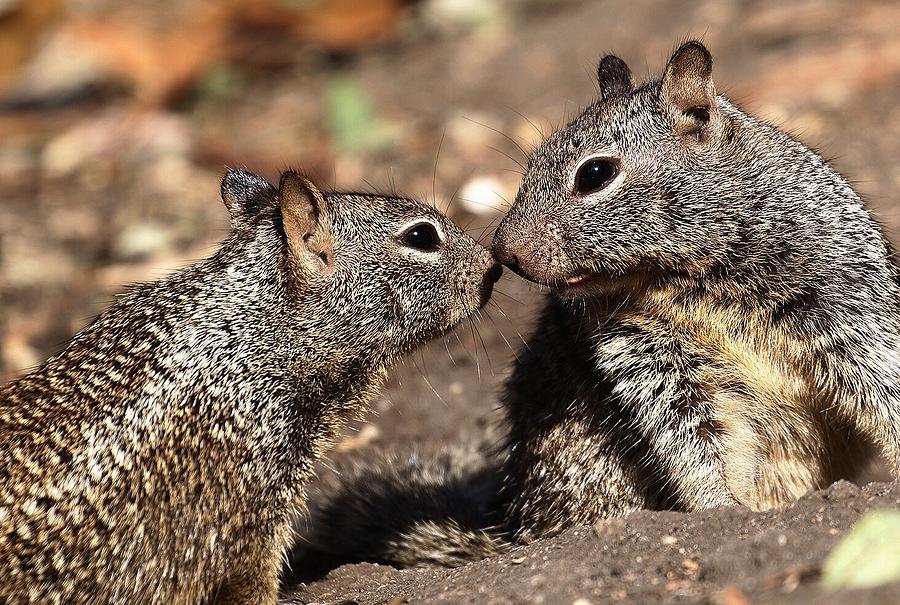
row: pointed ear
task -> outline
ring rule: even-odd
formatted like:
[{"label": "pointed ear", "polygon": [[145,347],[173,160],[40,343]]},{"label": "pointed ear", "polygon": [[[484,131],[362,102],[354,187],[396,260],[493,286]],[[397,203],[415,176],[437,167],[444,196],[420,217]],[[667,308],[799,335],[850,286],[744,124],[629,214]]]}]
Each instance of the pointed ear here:
[{"label": "pointed ear", "polygon": [[228,169],[223,178],[220,188],[221,197],[229,213],[232,229],[241,229],[247,227],[252,220],[266,206],[270,206],[275,195],[275,188],[260,176],[243,169]]},{"label": "pointed ear", "polygon": [[675,119],[675,129],[679,134],[696,136],[700,139],[706,126],[717,113],[716,109],[715,88],[712,78],[712,56],[702,43],[695,41],[691,41],[684,44],[676,50],[666,67],[661,86],[661,100],[669,109]]},{"label": "pointed ear", "polygon": [[632,91],[634,87],[634,83],[630,69],[624,61],[616,56],[612,55],[606,55],[601,60],[598,67],[598,81],[602,98],[606,99],[626,94]]},{"label": "pointed ear", "polygon": [[293,171],[288,171],[281,176],[278,192],[278,202],[281,212],[284,231],[288,247],[298,267],[305,272],[330,273],[333,267],[333,238],[328,227],[324,197],[317,187],[307,178]]}]

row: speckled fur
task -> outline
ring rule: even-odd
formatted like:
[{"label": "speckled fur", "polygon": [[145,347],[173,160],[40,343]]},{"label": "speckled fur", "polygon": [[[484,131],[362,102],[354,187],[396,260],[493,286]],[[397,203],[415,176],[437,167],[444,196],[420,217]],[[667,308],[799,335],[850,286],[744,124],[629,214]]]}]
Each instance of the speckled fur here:
[{"label": "speckled fur", "polygon": [[[518,196],[494,237],[495,254],[508,262],[515,256],[519,272],[554,289],[535,336],[515,369],[506,398],[510,429],[511,521],[522,539],[646,507],[691,510],[738,503],[758,510],[780,505],[842,477],[853,477],[868,460],[872,444],[900,471],[900,295],[890,247],[851,186],[814,152],[781,131],[746,114],[713,89],[710,54],[698,43],[687,43],[673,56],[662,79],[634,89],[626,65],[614,57],[605,58],[600,68],[602,99],[549,139],[531,156]],[[600,156],[618,162],[618,175],[604,188],[584,196],[572,191],[577,166],[587,158]],[[569,289],[564,280],[589,270],[593,278]]]},{"label": "speckled fur", "polygon": [[[701,44],[691,41],[674,53],[662,78],[635,88],[628,67],[614,55],[605,57],[598,68],[601,98],[541,145],[531,157],[514,204],[494,235],[494,254],[524,276],[552,289],[536,330],[519,357],[503,398],[508,420],[507,455],[503,470],[507,534],[522,542],[642,508],[692,510],[739,503],[759,510],[781,505],[839,478],[853,478],[876,450],[882,452],[896,475],[900,474],[900,290],[892,252],[879,227],[850,185],[813,151],[780,130],[747,114],[714,90],[711,56]],[[583,196],[573,191],[579,164],[592,156],[617,162],[618,175],[600,190]],[[573,287],[566,282],[582,274],[592,277]],[[491,554],[472,550],[470,559]]]},{"label": "speckled fur", "polygon": [[[274,604],[284,551],[291,538],[290,520],[301,505],[312,465],[347,419],[359,416],[380,385],[387,366],[402,355],[456,324],[485,303],[498,270],[489,253],[433,208],[417,201],[360,194],[321,193],[296,173],[283,176],[281,191],[246,171],[228,171],[221,190],[232,217],[232,233],[213,256],[162,281],[133,287],[41,367],[0,389],[0,603]],[[425,219],[445,234],[438,252],[424,253],[399,245],[399,234],[406,225]],[[297,228],[312,220],[308,233]]]}]

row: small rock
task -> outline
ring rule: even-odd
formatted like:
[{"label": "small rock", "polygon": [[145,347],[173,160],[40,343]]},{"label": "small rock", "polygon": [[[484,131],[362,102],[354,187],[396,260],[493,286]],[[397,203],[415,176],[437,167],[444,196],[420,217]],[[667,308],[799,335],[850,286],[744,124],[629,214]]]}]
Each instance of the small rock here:
[{"label": "small rock", "polygon": [[158,255],[171,247],[171,233],[164,227],[148,223],[141,224],[137,223],[129,226],[122,231],[113,243],[112,250],[115,260],[133,261],[144,259]]},{"label": "small rock", "polygon": [[515,185],[503,180],[501,176],[492,175],[473,178],[460,189],[458,197],[459,203],[465,210],[474,214],[485,215],[498,214],[504,211],[504,207],[515,192]]},{"label": "small rock", "polygon": [[490,24],[498,20],[502,15],[501,5],[495,0],[429,0],[423,7],[424,18],[434,26],[447,30],[472,28]]},{"label": "small rock", "polygon": [[670,592],[678,592],[683,591],[690,586],[690,582],[685,579],[672,579],[667,582],[666,586],[666,590]]},{"label": "small rock", "polygon": [[847,535],[835,547],[829,555],[822,570],[822,585],[827,590],[874,587],[883,584],[900,581],[900,511],[888,509],[869,512],[862,516]]},{"label": "small rock", "polygon": [[844,499],[857,496],[860,492],[859,488],[851,482],[844,480],[839,480],[825,490],[825,498],[828,500]]}]

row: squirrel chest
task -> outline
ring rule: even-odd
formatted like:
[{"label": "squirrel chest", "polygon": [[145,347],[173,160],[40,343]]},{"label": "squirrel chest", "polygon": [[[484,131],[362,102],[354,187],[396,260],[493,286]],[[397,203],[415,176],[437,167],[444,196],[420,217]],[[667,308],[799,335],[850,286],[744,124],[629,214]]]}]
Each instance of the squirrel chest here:
[{"label": "squirrel chest", "polygon": [[852,476],[866,458],[866,445],[835,413],[832,393],[816,385],[814,343],[805,342],[772,319],[770,313],[695,298],[685,302],[664,291],[656,291],[630,301],[609,314],[597,336],[596,364],[616,382],[623,379],[617,394],[626,402],[641,409],[642,427],[657,436],[651,442],[666,443],[658,434],[673,430],[697,432],[718,454],[728,488],[737,501],[758,511],[788,503],[806,493],[811,486],[822,487],[841,477]]}]

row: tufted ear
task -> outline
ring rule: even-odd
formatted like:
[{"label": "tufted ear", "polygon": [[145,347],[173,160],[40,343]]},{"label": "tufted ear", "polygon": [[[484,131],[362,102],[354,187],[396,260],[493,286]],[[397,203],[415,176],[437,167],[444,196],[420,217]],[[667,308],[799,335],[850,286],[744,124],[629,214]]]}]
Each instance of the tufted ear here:
[{"label": "tufted ear", "polygon": [[220,189],[222,199],[230,215],[231,225],[233,229],[245,228],[250,222],[267,205],[271,204],[275,194],[275,188],[260,176],[243,169],[228,169],[223,178]]},{"label": "tufted ear", "polygon": [[680,46],[674,53],[666,67],[660,90],[661,101],[667,106],[675,121],[675,129],[680,134],[697,136],[701,140],[704,130],[717,113],[716,109],[715,88],[712,78],[713,61],[711,55],[704,45],[696,41],[690,41]]},{"label": "tufted ear", "polygon": [[601,60],[598,67],[598,81],[602,98],[605,99],[623,95],[632,91],[634,87],[631,71],[625,62],[615,55],[606,55]]},{"label": "tufted ear", "polygon": [[330,274],[333,270],[334,240],[328,224],[325,200],[318,188],[309,179],[296,172],[288,171],[282,174],[278,190],[278,204],[281,211],[283,227],[288,247],[297,267],[304,275],[319,274]]}]

